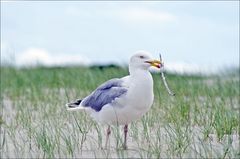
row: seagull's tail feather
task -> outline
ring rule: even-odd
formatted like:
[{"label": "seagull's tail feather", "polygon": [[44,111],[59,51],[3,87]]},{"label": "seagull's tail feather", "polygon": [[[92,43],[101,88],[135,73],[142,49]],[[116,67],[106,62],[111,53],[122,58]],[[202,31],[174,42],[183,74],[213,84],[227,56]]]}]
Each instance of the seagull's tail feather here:
[{"label": "seagull's tail feather", "polygon": [[82,100],[79,99],[73,102],[69,103],[66,104],[67,108],[67,110],[71,110],[72,111],[77,110],[81,109],[79,110],[84,109],[86,109],[84,107],[80,106],[80,104]]}]

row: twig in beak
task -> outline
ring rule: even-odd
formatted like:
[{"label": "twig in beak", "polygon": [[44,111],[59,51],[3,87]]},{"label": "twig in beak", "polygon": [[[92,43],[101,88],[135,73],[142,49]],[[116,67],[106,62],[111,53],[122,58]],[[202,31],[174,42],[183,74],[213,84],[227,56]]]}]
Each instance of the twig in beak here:
[{"label": "twig in beak", "polygon": [[164,70],[162,69],[164,69],[164,65],[162,59],[161,54],[159,54],[159,57],[162,64],[162,68],[161,75],[164,85],[170,95],[175,96],[175,93],[172,92],[169,87],[164,74]]}]

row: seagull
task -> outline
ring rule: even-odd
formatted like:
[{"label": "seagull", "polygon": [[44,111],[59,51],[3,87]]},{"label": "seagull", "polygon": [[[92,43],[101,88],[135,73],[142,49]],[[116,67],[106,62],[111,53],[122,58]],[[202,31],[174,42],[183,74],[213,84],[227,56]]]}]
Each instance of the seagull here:
[{"label": "seagull", "polygon": [[86,110],[94,120],[102,124],[108,124],[106,139],[105,148],[107,148],[107,144],[111,133],[110,125],[124,125],[124,138],[123,149],[127,149],[127,140],[128,124],[141,118],[144,114],[148,112],[153,103],[154,98],[153,87],[153,81],[151,73],[148,71],[151,66],[158,68],[162,68],[162,63],[158,60],[154,60],[149,52],[145,51],[138,51],[130,58],[129,67],[129,75],[121,78],[116,78],[109,80],[98,87],[91,94],[86,97],[82,99],[77,99],[76,101],[66,104],[68,110]]}]

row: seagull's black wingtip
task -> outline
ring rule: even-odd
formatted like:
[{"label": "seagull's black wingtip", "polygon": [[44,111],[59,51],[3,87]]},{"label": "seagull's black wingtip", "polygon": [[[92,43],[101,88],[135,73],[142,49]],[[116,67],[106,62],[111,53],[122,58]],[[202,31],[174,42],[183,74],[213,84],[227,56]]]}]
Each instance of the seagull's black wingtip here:
[{"label": "seagull's black wingtip", "polygon": [[74,108],[79,106],[82,101],[83,100],[79,99],[71,103],[68,103],[65,105],[69,108]]}]

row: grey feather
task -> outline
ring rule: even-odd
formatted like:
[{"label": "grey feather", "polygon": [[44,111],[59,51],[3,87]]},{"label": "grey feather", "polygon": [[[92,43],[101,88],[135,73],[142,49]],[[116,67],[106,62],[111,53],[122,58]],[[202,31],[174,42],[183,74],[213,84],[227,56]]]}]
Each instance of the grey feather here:
[{"label": "grey feather", "polygon": [[122,86],[123,81],[120,79],[113,79],[106,82],[101,85],[93,92],[90,95],[83,99],[81,105],[85,107],[90,107],[96,111],[100,111],[104,105],[112,103],[116,98],[118,98],[123,95],[126,94],[127,90],[127,88]]}]

